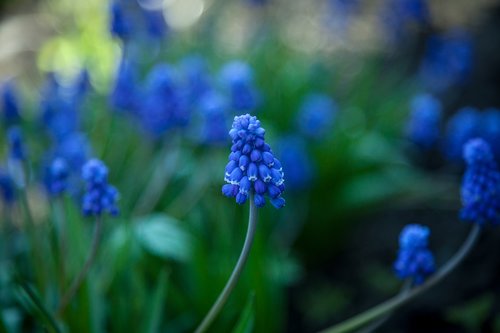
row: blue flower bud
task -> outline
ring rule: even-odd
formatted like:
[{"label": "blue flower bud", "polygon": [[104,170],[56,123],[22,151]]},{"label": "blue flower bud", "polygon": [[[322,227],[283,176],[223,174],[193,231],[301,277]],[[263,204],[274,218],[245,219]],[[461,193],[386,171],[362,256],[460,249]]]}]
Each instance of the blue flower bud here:
[{"label": "blue flower bud", "polygon": [[274,158],[273,154],[267,151],[265,151],[264,153],[263,151],[262,157],[264,162],[268,167],[272,167],[274,164]]},{"label": "blue flower bud", "polygon": [[248,167],[247,173],[249,180],[254,181],[258,180],[257,179],[258,173],[258,168],[256,164],[254,163],[250,163]]},{"label": "blue flower bud", "polygon": [[272,179],[272,177],[269,169],[266,165],[262,164],[260,164],[258,168],[259,170],[259,175],[262,180],[267,183],[268,182]]},{"label": "blue flower bud", "polygon": [[242,155],[240,158],[239,162],[239,166],[242,171],[245,171],[250,162],[250,160],[248,156],[246,155]]},{"label": "blue flower bud", "polygon": [[235,168],[231,173],[229,179],[230,179],[230,183],[235,184],[239,184],[239,182],[243,176],[243,173],[241,169],[239,168]]},{"label": "blue flower bud", "polygon": [[257,149],[253,149],[250,156],[252,162],[259,162],[261,160],[262,156],[261,152]]},{"label": "blue flower bud", "polygon": [[255,181],[254,186],[255,192],[258,194],[262,194],[266,193],[267,187],[265,183],[261,180],[259,179]]},{"label": "blue flower bud", "polygon": [[278,198],[271,198],[271,202],[274,207],[278,209],[279,209],[285,206],[285,199],[281,197],[276,197]]},{"label": "blue flower bud", "polygon": [[264,196],[260,194],[256,193],[254,197],[254,202],[256,206],[260,208],[265,206],[266,201]]},{"label": "blue flower bud", "polygon": [[229,184],[225,184],[222,188],[222,193],[227,197],[235,197],[239,191],[238,186],[238,185]]},{"label": "blue flower bud", "polygon": [[248,197],[248,195],[244,193],[243,193],[240,191],[236,196],[236,202],[241,205],[245,203]]},{"label": "blue flower bud", "polygon": [[281,193],[280,189],[276,186],[272,184],[269,184],[267,188],[268,188],[269,197],[274,198],[278,197]]},{"label": "blue flower bud", "polygon": [[108,184],[107,180],[108,174],[108,170],[102,161],[95,159],[91,159],[82,167],[82,177],[86,182],[86,190],[82,199],[82,213],[86,216],[99,216],[106,212],[111,215],[115,215],[118,214],[118,209],[116,205],[119,195],[118,191],[112,186]]}]

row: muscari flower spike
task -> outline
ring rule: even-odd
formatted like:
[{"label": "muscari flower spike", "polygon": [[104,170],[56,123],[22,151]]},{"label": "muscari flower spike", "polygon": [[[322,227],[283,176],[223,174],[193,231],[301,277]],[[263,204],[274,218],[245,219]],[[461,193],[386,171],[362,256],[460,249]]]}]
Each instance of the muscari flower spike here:
[{"label": "muscari flower spike", "polygon": [[14,181],[7,171],[1,168],[0,169],[0,194],[2,199],[4,203],[8,205],[13,203],[15,199],[15,185]]},{"label": "muscari flower spike", "polygon": [[447,158],[453,161],[460,161],[462,158],[464,144],[471,139],[478,136],[480,132],[481,122],[481,114],[474,108],[470,107],[466,107],[461,109],[448,120],[444,142],[444,153]]},{"label": "muscari flower spike", "polygon": [[16,89],[14,83],[11,81],[5,83],[2,88],[1,99],[3,115],[3,118],[6,124],[12,124],[17,122],[20,120],[18,99]]},{"label": "muscari flower spike", "polygon": [[418,285],[424,282],[426,278],[435,272],[435,266],[433,254],[431,252],[428,248],[428,238],[430,234],[430,231],[427,227],[415,224],[405,226],[400,235],[399,242],[400,247],[399,249],[397,258],[394,264],[394,268],[397,276],[401,279],[411,279],[414,285]]},{"label": "muscari flower spike", "polygon": [[68,179],[70,175],[70,169],[68,164],[65,159],[61,158],[55,158],[48,166],[45,171],[45,178],[44,180],[47,191],[50,195],[55,196],[59,195],[65,192],[68,186]]},{"label": "muscari flower spike", "polygon": [[424,149],[431,149],[437,142],[440,135],[440,125],[442,114],[441,102],[429,94],[419,94],[412,99],[411,104],[411,114],[406,129],[406,133],[409,140],[418,146]]},{"label": "muscari flower spike", "polygon": [[234,118],[232,128],[229,132],[233,143],[229,157],[229,161],[225,169],[225,175],[224,179],[227,183],[222,188],[223,194],[228,197],[235,197],[238,204],[244,204],[251,193],[254,194],[254,202],[257,207],[263,207],[266,202],[265,196],[269,197],[270,201],[276,208],[280,208],[285,205],[285,201],[281,195],[284,190],[284,175],[281,164],[274,156],[269,145],[264,140],[265,131],[260,125],[260,121],[254,116],[246,114]]},{"label": "muscari flower spike", "polygon": [[16,127],[12,127],[8,129],[7,135],[9,147],[9,155],[12,160],[23,161],[26,159],[26,154],[23,137],[20,128]]},{"label": "muscari flower spike", "polygon": [[337,112],[337,106],[333,99],[326,95],[318,93],[313,93],[305,97],[299,110],[298,118],[297,120],[299,128],[303,134],[312,139],[320,139],[326,136],[333,124],[335,116]]},{"label": "muscari flower spike", "polygon": [[86,190],[83,196],[82,205],[82,213],[86,216],[100,216],[106,212],[113,216],[118,215],[119,211],[117,205],[119,194],[116,188],[108,184],[108,169],[103,162],[97,159],[91,159],[82,167],[82,177],[86,184]]},{"label": "muscari flower spike", "polygon": [[467,167],[463,180],[461,191],[461,196],[463,207],[460,212],[461,219],[467,221],[483,226],[487,224],[498,225],[500,222],[500,173],[497,165],[494,159],[489,145],[483,139],[477,138],[469,141],[464,147],[464,157]]}]

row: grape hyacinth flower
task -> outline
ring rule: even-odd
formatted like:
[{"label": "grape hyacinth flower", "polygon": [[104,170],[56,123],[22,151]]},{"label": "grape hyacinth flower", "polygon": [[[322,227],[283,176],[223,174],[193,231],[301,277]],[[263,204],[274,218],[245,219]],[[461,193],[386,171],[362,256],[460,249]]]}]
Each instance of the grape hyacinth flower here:
[{"label": "grape hyacinth flower", "polygon": [[223,86],[229,95],[232,108],[237,111],[249,111],[255,109],[259,103],[260,97],[254,85],[253,69],[246,63],[241,61],[233,61],[228,63],[221,69],[220,78]]},{"label": "grape hyacinth flower", "polygon": [[461,195],[463,207],[460,213],[461,219],[467,221],[483,226],[488,224],[495,225],[500,224],[500,173],[497,165],[494,159],[489,145],[483,139],[477,138],[469,141],[464,147],[464,157],[467,167],[463,180],[461,191]]},{"label": "grape hyacinth flower", "polygon": [[411,279],[414,285],[418,285],[424,282],[427,277],[434,273],[435,269],[434,258],[432,253],[428,248],[428,239],[430,231],[427,227],[415,224],[405,226],[400,235],[399,242],[400,247],[397,259],[394,264],[394,268],[397,276],[401,279]]},{"label": "grape hyacinth flower", "polygon": [[235,117],[232,128],[229,132],[233,143],[229,157],[229,161],[226,167],[224,180],[228,183],[222,187],[223,194],[228,197],[235,197],[238,204],[244,204],[248,198],[250,193],[254,194],[254,202],[257,207],[263,207],[266,202],[265,196],[269,197],[271,202],[276,208],[280,208],[285,205],[285,201],[281,195],[284,190],[284,175],[281,164],[274,156],[270,147],[264,140],[265,131],[260,125],[260,121],[254,116],[246,114],[244,115]]},{"label": "grape hyacinth flower", "polygon": [[7,135],[9,147],[9,155],[12,160],[20,161],[24,161],[26,158],[26,153],[24,145],[23,137],[21,131],[19,127],[12,127],[8,129]]},{"label": "grape hyacinth flower", "polygon": [[205,144],[214,145],[223,144],[226,139],[228,128],[228,109],[226,101],[221,95],[216,92],[208,92],[201,99],[198,107],[200,118],[200,127],[197,131],[198,139]]},{"label": "grape hyacinth flower", "polygon": [[122,59],[116,72],[115,81],[110,96],[109,101],[112,108],[117,111],[127,111],[131,113],[136,113],[138,109],[138,101],[137,74],[133,63],[125,59]]},{"label": "grape hyacinth flower", "polygon": [[10,125],[15,123],[20,120],[19,106],[18,99],[16,89],[13,81],[9,81],[3,85],[2,89],[1,104],[2,102],[3,119],[6,125]]},{"label": "grape hyacinth flower", "polygon": [[130,22],[126,16],[122,3],[118,0],[114,0],[111,4],[110,9],[110,24],[109,28],[112,36],[122,40],[126,40],[130,36],[131,30]]},{"label": "grape hyacinth flower", "polygon": [[411,142],[424,149],[431,149],[437,142],[440,135],[440,125],[442,114],[442,107],[440,101],[429,94],[421,94],[414,97],[411,102],[411,115],[406,130],[407,136]]},{"label": "grape hyacinth flower", "polygon": [[68,186],[68,179],[70,175],[70,169],[68,163],[62,158],[55,158],[50,164],[47,168],[45,172],[45,186],[49,194],[53,196],[57,196],[65,192]]},{"label": "grape hyacinth flower", "polygon": [[85,216],[100,216],[106,212],[115,217],[119,212],[116,204],[119,196],[119,194],[116,188],[108,184],[108,169],[103,162],[97,159],[91,159],[82,167],[82,177],[86,182],[86,190],[83,198],[82,211]]},{"label": "grape hyacinth flower", "polygon": [[464,33],[459,32],[455,32],[450,34],[442,36],[433,36],[429,39],[425,55],[420,68],[420,76],[426,86],[433,91],[440,92],[452,86],[464,84],[468,80],[471,70],[473,53],[472,44],[468,36]]},{"label": "grape hyacinth flower", "polygon": [[297,121],[299,128],[303,134],[312,139],[321,139],[331,130],[337,110],[336,103],[327,95],[317,93],[313,93],[305,97],[305,98],[299,110],[299,113]]},{"label": "grape hyacinth flower", "polygon": [[461,109],[448,120],[444,142],[444,153],[447,158],[453,161],[461,161],[462,157],[464,144],[469,140],[480,135],[481,119],[481,115],[475,108],[469,107]]},{"label": "grape hyacinth flower", "polygon": [[2,199],[5,204],[9,205],[13,203],[15,199],[15,184],[13,180],[6,170],[0,168],[0,191],[1,197]]}]

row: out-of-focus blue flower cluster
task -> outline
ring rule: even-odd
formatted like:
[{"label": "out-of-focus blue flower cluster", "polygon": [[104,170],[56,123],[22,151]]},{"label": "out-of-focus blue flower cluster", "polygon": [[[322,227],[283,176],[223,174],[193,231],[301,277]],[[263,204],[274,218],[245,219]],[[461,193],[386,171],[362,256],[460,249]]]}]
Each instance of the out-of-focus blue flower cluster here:
[{"label": "out-of-focus blue flower cluster", "polygon": [[307,137],[314,139],[321,139],[325,137],[331,129],[337,112],[337,107],[334,101],[328,95],[317,93],[311,93],[305,97],[300,107],[297,122],[299,130]]},{"label": "out-of-focus blue flower cluster", "polygon": [[457,162],[462,160],[463,147],[471,138],[480,137],[486,141],[490,146],[495,157],[500,160],[500,110],[492,108],[485,110],[481,112],[474,108],[468,107],[461,109],[450,118],[447,124],[444,142],[444,153],[447,158],[453,161]]},{"label": "out-of-focus blue flower cluster", "polygon": [[276,208],[280,208],[285,205],[285,201],[281,195],[284,190],[284,175],[281,164],[274,156],[270,147],[264,140],[265,130],[260,126],[260,122],[256,117],[246,114],[244,115],[235,117],[232,127],[229,133],[232,139],[232,145],[228,163],[225,169],[225,175],[224,179],[227,183],[222,188],[223,194],[229,197],[235,197],[238,204],[244,204],[248,198],[250,194],[254,195],[255,206],[262,207],[266,204],[265,196],[269,197],[271,202]]},{"label": "out-of-focus blue flower cluster", "polygon": [[2,88],[1,99],[1,104],[3,116],[3,122],[8,126],[12,125],[16,123],[20,120],[19,104],[15,85],[13,81],[9,81],[4,84]]},{"label": "out-of-focus blue flower cluster", "polygon": [[68,165],[65,159],[61,158],[55,158],[47,167],[44,177],[44,182],[47,190],[49,194],[55,196],[59,195],[63,193],[67,190],[68,184],[68,179],[70,175],[70,170]]},{"label": "out-of-focus blue flower cluster", "polygon": [[500,224],[500,173],[489,146],[483,139],[472,139],[464,146],[464,158],[467,165],[467,169],[464,176],[461,191],[461,195],[463,207],[460,213],[461,219],[482,225],[490,224],[495,225]]},{"label": "out-of-focus blue flower cluster", "polygon": [[406,134],[410,141],[424,149],[429,149],[435,146],[439,139],[440,135],[440,126],[442,115],[442,107],[440,101],[429,94],[419,94],[412,99],[411,104],[411,111],[410,118],[407,125]]},{"label": "out-of-focus blue flower cluster", "polygon": [[146,35],[154,39],[163,39],[167,34],[169,29],[163,14],[163,10],[162,6],[152,6],[155,8],[149,8],[147,1],[141,2],[137,1],[113,0],[110,6],[109,30],[112,36],[126,42],[133,38],[139,38]]},{"label": "out-of-focus blue flower cluster", "polygon": [[473,58],[472,43],[469,36],[461,32],[453,32],[446,35],[436,36],[429,38],[426,51],[420,67],[420,76],[425,87],[431,91],[440,92],[448,88],[458,85],[462,85],[467,82],[471,72]]},{"label": "out-of-focus blue flower cluster", "polygon": [[397,258],[394,264],[394,268],[397,276],[401,279],[410,279],[416,285],[423,283],[427,277],[434,273],[435,269],[434,256],[428,248],[428,238],[430,234],[430,231],[427,227],[415,224],[411,224],[406,226],[401,232],[399,240],[399,250]]},{"label": "out-of-focus blue flower cluster", "polygon": [[14,202],[15,198],[15,185],[13,180],[6,170],[0,168],[0,190],[1,198],[4,203],[8,205]]},{"label": "out-of-focus blue flower cluster", "polygon": [[86,162],[82,169],[82,177],[86,184],[86,189],[82,201],[82,211],[85,216],[100,216],[104,213],[107,213],[113,216],[117,215],[119,211],[117,205],[119,194],[116,188],[108,184],[108,169],[103,162],[97,159],[91,159]]}]

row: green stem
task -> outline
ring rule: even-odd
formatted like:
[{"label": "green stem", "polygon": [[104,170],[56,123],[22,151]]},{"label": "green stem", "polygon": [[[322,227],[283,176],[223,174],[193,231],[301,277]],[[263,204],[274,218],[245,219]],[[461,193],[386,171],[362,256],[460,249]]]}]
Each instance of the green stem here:
[{"label": "green stem", "polygon": [[248,257],[252,244],[255,233],[257,222],[257,209],[254,203],[253,194],[250,194],[250,210],[248,227],[245,240],[242,251],[230,277],[223,290],[210,310],[196,330],[195,333],[201,333],[206,331],[223,307],[235,286],[238,281]]},{"label": "green stem", "polygon": [[82,269],[78,275],[74,279],[66,293],[62,298],[57,312],[61,315],[79,289],[92,265],[95,260],[100,242],[102,231],[102,218],[97,216],[94,228],[94,232],[90,251],[85,263]]},{"label": "green stem", "polygon": [[440,270],[433,275],[423,284],[410,290],[409,292],[403,294],[399,294],[392,298],[370,309],[343,322],[321,331],[318,333],[339,333],[350,332],[360,328],[383,315],[397,309],[419,295],[439,282],[455,269],[458,265],[466,256],[470,251],[479,236],[481,227],[479,225],[475,224],[466,240],[457,252]]}]

